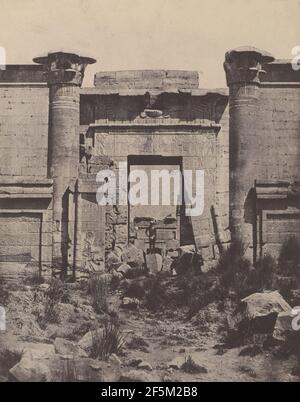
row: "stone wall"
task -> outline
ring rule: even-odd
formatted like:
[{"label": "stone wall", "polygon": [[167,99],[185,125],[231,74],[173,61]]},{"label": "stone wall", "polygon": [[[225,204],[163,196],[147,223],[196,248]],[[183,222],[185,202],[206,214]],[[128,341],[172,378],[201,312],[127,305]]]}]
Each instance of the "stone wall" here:
[{"label": "stone wall", "polygon": [[257,179],[280,180],[288,180],[292,181],[300,179],[300,141],[299,137],[300,129],[300,86],[279,86],[274,85],[264,86],[260,87],[259,102],[259,110],[260,115],[255,123],[258,127],[259,137],[253,149],[249,150],[254,165],[257,165]]},{"label": "stone wall", "polygon": [[27,274],[33,268],[33,273],[50,273],[52,260],[52,180],[47,180],[49,91],[46,85],[42,67],[33,65],[27,66],[18,66],[6,66],[6,70],[0,70],[0,216],[1,227],[0,234],[0,275],[10,279],[16,275]]},{"label": "stone wall", "polygon": [[39,177],[47,177],[47,159],[48,137],[48,89],[45,85],[39,86],[34,86],[29,83],[25,85],[4,85],[0,80],[0,141],[1,145],[0,150],[0,176],[16,176]]}]

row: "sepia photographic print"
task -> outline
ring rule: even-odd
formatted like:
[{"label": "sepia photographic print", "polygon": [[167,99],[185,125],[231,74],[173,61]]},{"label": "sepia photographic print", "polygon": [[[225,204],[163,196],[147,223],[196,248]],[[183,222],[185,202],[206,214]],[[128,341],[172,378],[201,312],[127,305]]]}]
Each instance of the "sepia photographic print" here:
[{"label": "sepia photographic print", "polygon": [[0,22],[0,382],[67,382],[97,383],[97,398],[178,397],[199,398],[201,383],[211,382],[300,382],[300,0],[0,0],[1,9]]}]

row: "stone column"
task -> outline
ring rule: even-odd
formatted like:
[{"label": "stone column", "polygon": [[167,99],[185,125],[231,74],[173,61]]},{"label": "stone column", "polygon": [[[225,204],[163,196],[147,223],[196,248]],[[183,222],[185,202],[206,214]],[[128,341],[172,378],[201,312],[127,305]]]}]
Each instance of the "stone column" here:
[{"label": "stone column", "polygon": [[44,57],[38,57],[33,60],[37,63],[45,65],[47,73],[47,80],[49,88],[49,130],[48,153],[48,177],[53,178],[53,267],[60,270],[66,274],[68,265],[71,263],[72,253],[68,251],[72,240],[69,234],[73,231],[69,228],[74,222],[70,221],[69,210],[69,193],[74,191],[75,182],[78,176],[79,154],[79,89],[82,83],[85,68],[87,64],[95,63],[94,59],[86,57],[82,57],[72,53],[60,52],[53,52]]},{"label": "stone column", "polygon": [[269,54],[252,47],[243,47],[227,52],[225,56],[224,68],[226,73],[227,84],[229,88],[229,166],[230,172],[229,189],[230,193],[229,200],[229,222],[233,240],[239,239],[243,242],[246,252],[246,256],[255,259],[255,251],[253,248],[253,235],[255,220],[255,215],[253,195],[253,187],[257,174],[256,154],[259,143],[258,139],[260,134],[258,129],[259,107],[260,75],[264,72],[263,65],[275,59]]}]

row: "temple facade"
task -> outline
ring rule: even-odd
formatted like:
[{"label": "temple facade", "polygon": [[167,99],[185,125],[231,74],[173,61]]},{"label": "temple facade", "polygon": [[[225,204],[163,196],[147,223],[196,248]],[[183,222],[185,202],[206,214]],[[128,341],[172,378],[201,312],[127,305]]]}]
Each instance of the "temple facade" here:
[{"label": "temple facade", "polygon": [[[235,239],[243,240],[246,255],[255,263],[262,255],[270,254],[276,258],[284,241],[291,237],[300,237],[300,72],[293,69],[290,61],[276,59],[268,53],[252,47],[242,47],[226,52],[224,66],[228,88],[203,89],[196,71],[152,70],[101,72],[95,74],[93,87],[83,87],[84,69],[96,61],[92,58],[66,52],[56,52],[34,59],[33,65],[7,65],[0,75],[0,276],[13,277],[33,270],[45,276],[60,274],[74,278],[80,278],[105,269],[106,256],[113,252],[117,253],[129,244],[149,254],[149,224],[156,221],[156,248],[165,262],[182,245],[193,245],[207,267],[214,266],[221,252]],[[138,167],[149,173],[153,169],[179,172],[204,170],[204,211],[199,215],[191,216],[186,213],[187,201],[184,197],[178,205],[99,205],[97,201],[97,172],[110,169],[117,177],[124,177],[129,190],[128,174]]]}]

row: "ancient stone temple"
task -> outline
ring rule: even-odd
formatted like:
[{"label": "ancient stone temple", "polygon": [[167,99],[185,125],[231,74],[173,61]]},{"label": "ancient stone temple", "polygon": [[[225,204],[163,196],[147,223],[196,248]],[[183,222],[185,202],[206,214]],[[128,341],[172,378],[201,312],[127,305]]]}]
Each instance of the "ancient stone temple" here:
[{"label": "ancient stone temple", "polygon": [[[253,261],[266,254],[277,256],[282,242],[292,236],[300,237],[299,181],[300,175],[300,71],[295,71],[289,61],[277,60],[270,54],[251,47],[243,47],[226,52],[224,66],[228,88],[203,90],[196,71],[153,70],[102,72],[95,74],[93,87],[82,87],[85,68],[96,60],[66,52],[58,52],[35,58],[33,65],[7,65],[0,75],[0,276],[25,275],[29,267],[45,275],[60,273],[76,278],[104,269],[107,252],[133,246],[147,254],[150,246],[147,231],[152,220],[156,221],[156,246],[164,260],[180,246],[193,244],[207,268],[214,265],[223,249],[234,239],[239,238],[244,242],[246,255]],[[128,173],[138,167],[149,173],[151,169],[204,171],[204,210],[198,217],[186,214],[186,201],[183,196],[180,205],[99,205],[97,201],[97,172],[108,169],[124,179],[129,189]]]}]

